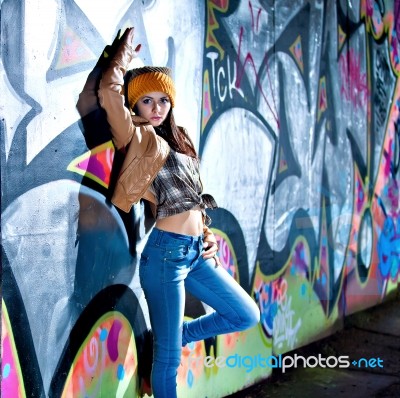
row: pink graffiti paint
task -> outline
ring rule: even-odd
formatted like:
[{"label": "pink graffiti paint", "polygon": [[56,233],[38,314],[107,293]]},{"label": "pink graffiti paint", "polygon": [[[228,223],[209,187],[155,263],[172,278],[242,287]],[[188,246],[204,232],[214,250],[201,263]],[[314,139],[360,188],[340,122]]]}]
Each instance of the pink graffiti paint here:
[{"label": "pink graffiti paint", "polygon": [[229,245],[225,239],[218,235],[216,235],[218,246],[219,244],[219,258],[221,263],[225,270],[227,270],[230,275],[237,280],[238,280],[238,275],[236,269],[237,265],[235,264],[234,257],[231,252]]},{"label": "pink graffiti paint", "polygon": [[318,103],[318,120],[320,120],[322,114],[327,110],[328,106],[327,94],[326,89],[326,81],[325,77],[320,78],[319,89],[318,96],[319,94]]},{"label": "pink graffiti paint", "polygon": [[110,175],[109,170],[106,169],[104,164],[99,157],[94,156],[84,160],[76,165],[80,168],[86,171],[95,176],[105,183],[108,187],[109,181],[109,179]]},{"label": "pink graffiti paint", "polygon": [[63,67],[75,64],[84,61],[89,60],[94,58],[93,54],[89,50],[83,43],[81,39],[69,28],[67,27],[65,31],[62,45],[61,54],[59,63],[59,67]]},{"label": "pink graffiti paint", "polygon": [[92,337],[88,345],[85,349],[83,353],[83,365],[86,373],[89,374],[94,374],[97,367],[98,367],[99,363],[99,356],[102,354],[100,349],[100,345],[98,340],[96,337]]},{"label": "pink graffiti paint", "polygon": [[236,332],[232,332],[234,333],[229,333],[222,335],[223,343],[224,346],[228,353],[229,352],[233,352],[235,347],[239,344],[239,340],[245,340],[246,334],[244,333]]},{"label": "pink graffiti paint", "polygon": [[[372,21],[375,27],[380,27],[378,26],[382,24],[382,19],[379,8],[376,1],[374,0],[366,0],[366,14]],[[378,31],[378,29],[375,30]]]},{"label": "pink graffiti paint", "polygon": [[275,317],[277,316],[279,308],[286,307],[288,300],[288,293],[289,287],[287,279],[282,276],[270,282],[265,282],[261,277],[257,276],[255,282],[254,289],[255,297],[261,313],[261,325],[264,333],[267,338],[271,339],[273,335]]},{"label": "pink graffiti paint", "polygon": [[18,398],[23,396],[22,391],[21,393],[20,385],[12,350],[10,340],[8,334],[2,340],[2,371],[1,390],[4,397],[12,397]]},{"label": "pink graffiti paint", "polygon": [[[252,69],[256,79],[256,85],[260,92],[267,105],[268,109],[270,110],[273,117],[277,124],[278,130],[280,127],[280,123],[277,108],[275,102],[274,96],[272,94],[272,105],[267,97],[265,93],[255,66],[254,60],[251,53],[249,51],[246,55],[243,63],[240,62],[241,56],[241,48],[243,39],[244,29],[243,27],[240,28],[238,49],[237,66],[238,70],[236,82],[235,84],[238,89],[245,73],[246,67],[248,64]],[[268,68],[267,66],[267,76],[271,91],[273,93],[271,81]],[[265,60],[266,66],[267,64],[267,60]]]},{"label": "pink graffiti paint", "polygon": [[275,301],[280,305],[286,301],[288,286],[287,280],[281,277],[272,282],[273,291],[273,295],[274,301]]},{"label": "pink graffiti paint", "polygon": [[356,193],[355,199],[356,203],[356,207],[358,214],[360,214],[363,208],[365,201],[364,184],[363,184],[359,175],[356,176],[355,191],[355,195]]},{"label": "pink graffiti paint", "polygon": [[181,365],[178,369],[178,383],[186,383],[191,388],[195,382],[204,372],[204,367],[196,361],[189,360],[189,357],[196,358],[201,358],[204,354],[204,341],[198,341],[189,344],[182,349]]},{"label": "pink graffiti paint", "polygon": [[212,108],[210,96],[210,85],[208,72],[206,71],[204,75],[203,94],[203,105],[202,110],[203,114],[202,123],[202,130],[204,130],[204,128],[212,114]]},{"label": "pink graffiti paint", "polygon": [[365,10],[367,17],[371,18],[373,15],[373,0],[365,0]]},{"label": "pink graffiti paint", "polygon": [[291,51],[301,71],[304,72],[303,52],[302,49],[301,41],[301,37],[299,35],[291,47]]},{"label": "pink graffiti paint", "polygon": [[395,69],[399,72],[400,72],[400,41],[397,35],[393,34],[391,40],[391,58]]},{"label": "pink graffiti paint", "polygon": [[86,177],[93,180],[103,186],[108,188],[110,180],[111,171],[115,152],[114,147],[111,141],[109,141],[87,152],[71,161],[67,168],[69,170],[85,176]]},{"label": "pink graffiti paint", "polygon": [[389,139],[388,146],[388,150],[383,150],[382,162],[383,168],[383,173],[386,178],[390,177],[392,167],[393,149],[394,141],[393,139]]},{"label": "pink graffiti paint", "polygon": [[394,179],[391,179],[388,186],[387,193],[388,198],[391,205],[390,209],[393,216],[399,215],[400,211],[396,210],[399,209],[400,200],[399,195],[400,197],[399,187],[395,181]]},{"label": "pink graffiti paint", "polygon": [[390,41],[391,49],[391,58],[395,68],[400,73],[400,0],[395,0],[394,7],[394,13],[393,20],[394,18],[393,28],[391,32],[391,43]]},{"label": "pink graffiti paint", "polygon": [[94,325],[91,331],[83,342],[72,365],[66,381],[62,397],[63,398],[83,396],[99,396],[99,392],[107,392],[107,396],[115,396],[120,386],[122,380],[128,396],[133,396],[136,390],[137,366],[137,357],[135,343],[132,329],[126,318],[116,312],[105,315]]},{"label": "pink graffiti paint", "polygon": [[252,2],[250,0],[248,3],[251,16],[251,26],[253,30],[257,33],[259,30],[259,25],[262,8],[260,7],[257,13],[256,22],[254,19],[254,15]]},{"label": "pink graffiti paint", "polygon": [[122,327],[122,323],[118,320],[115,320],[112,325],[107,339],[107,348],[110,358],[114,363],[118,358],[119,354],[118,351],[118,347],[119,335],[121,331]]},{"label": "pink graffiti paint", "polygon": [[367,82],[367,77],[366,72],[363,71],[361,65],[361,56],[357,55],[353,47],[339,57],[339,65],[341,76],[343,77],[341,85],[341,93],[345,99],[351,102],[357,110],[357,108],[362,109],[366,107],[369,96],[369,92]]},{"label": "pink graffiti paint", "polygon": [[303,242],[298,242],[300,243],[296,245],[294,253],[294,263],[296,267],[297,272],[302,272],[305,277],[308,269],[307,256],[304,244]]}]

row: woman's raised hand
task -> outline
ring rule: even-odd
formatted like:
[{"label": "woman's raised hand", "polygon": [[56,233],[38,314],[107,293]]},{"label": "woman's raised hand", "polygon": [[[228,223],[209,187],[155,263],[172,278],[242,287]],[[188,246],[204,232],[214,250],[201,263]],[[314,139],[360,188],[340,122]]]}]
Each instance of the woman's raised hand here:
[{"label": "woman's raised hand", "polygon": [[141,44],[138,44],[133,50],[132,46],[134,35],[134,28],[132,27],[128,27],[130,28],[127,28],[121,38],[121,43],[124,43],[131,47],[134,59],[136,57],[137,57],[141,47]]}]

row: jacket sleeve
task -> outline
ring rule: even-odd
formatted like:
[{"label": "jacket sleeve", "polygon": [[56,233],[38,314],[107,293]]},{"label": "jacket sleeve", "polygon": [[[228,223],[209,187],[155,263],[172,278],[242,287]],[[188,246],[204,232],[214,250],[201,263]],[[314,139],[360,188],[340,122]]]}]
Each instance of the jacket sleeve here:
[{"label": "jacket sleeve", "polygon": [[107,69],[103,72],[99,87],[98,96],[101,107],[104,108],[107,114],[107,120],[110,125],[114,144],[118,150],[123,148],[129,144],[135,131],[135,127],[132,121],[131,113],[125,105],[124,86],[124,77],[127,68],[133,57],[132,48],[125,43],[121,43],[116,52]]},{"label": "jacket sleeve", "polygon": [[96,86],[100,80],[101,74],[101,67],[96,66],[90,73],[85,83],[84,87],[82,91],[79,95],[78,101],[76,107],[82,119],[83,118],[92,112],[98,109],[98,100],[96,90]]}]

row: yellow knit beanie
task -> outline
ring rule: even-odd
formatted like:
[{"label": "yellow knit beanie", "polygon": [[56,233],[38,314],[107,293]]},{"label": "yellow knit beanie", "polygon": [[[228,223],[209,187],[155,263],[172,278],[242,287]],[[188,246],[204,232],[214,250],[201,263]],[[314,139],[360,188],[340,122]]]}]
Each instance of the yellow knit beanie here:
[{"label": "yellow knit beanie", "polygon": [[172,109],[174,106],[176,93],[174,83],[172,79],[172,72],[170,68],[166,67],[145,66],[140,68],[132,69],[131,71],[131,77],[128,84],[127,91],[129,106],[132,109],[138,100],[143,96],[150,92],[163,92],[167,94],[170,100]]}]

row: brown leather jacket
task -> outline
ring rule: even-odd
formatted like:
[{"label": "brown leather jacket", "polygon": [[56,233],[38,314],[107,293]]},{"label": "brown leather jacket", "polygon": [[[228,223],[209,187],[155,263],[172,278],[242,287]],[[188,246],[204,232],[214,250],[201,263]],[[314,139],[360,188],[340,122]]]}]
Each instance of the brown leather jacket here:
[{"label": "brown leather jacket", "polygon": [[[114,144],[117,149],[125,151],[125,158],[111,200],[113,204],[125,212],[129,212],[133,204],[137,203],[141,198],[146,199],[156,206],[156,200],[154,196],[148,189],[158,172],[164,164],[169,153],[170,148],[166,141],[157,135],[154,129],[147,120],[131,113],[125,105],[124,88],[124,76],[133,56],[131,47],[125,44],[121,44],[118,49],[109,66],[103,73],[98,92],[100,104],[105,110],[107,114],[107,119],[110,125]],[[203,228],[204,240],[217,243],[214,234],[205,224]]]},{"label": "brown leather jacket", "polygon": [[157,135],[154,129],[146,119],[133,115],[125,105],[124,88],[124,77],[127,67],[131,61],[133,56],[131,47],[125,44],[121,44],[107,69],[103,73],[99,88],[98,95],[100,103],[107,113],[107,119],[110,125],[114,144],[117,149],[125,151],[125,158],[111,200],[113,204],[125,212],[129,212],[133,204],[137,203],[141,198],[145,198],[156,205],[155,197],[149,192],[148,188],[158,172],[164,164],[170,149],[166,141]]}]

